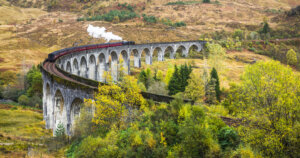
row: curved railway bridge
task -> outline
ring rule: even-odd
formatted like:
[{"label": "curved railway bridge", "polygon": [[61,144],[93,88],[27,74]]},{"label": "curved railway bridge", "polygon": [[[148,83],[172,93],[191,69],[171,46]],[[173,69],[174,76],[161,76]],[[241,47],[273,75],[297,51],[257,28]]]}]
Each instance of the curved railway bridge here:
[{"label": "curved railway bridge", "polygon": [[[193,49],[200,52],[206,42],[204,41],[185,41],[181,42],[155,43],[143,44],[127,45],[103,48],[98,48],[75,52],[70,53],[59,57],[53,63],[46,59],[43,63],[41,69],[43,81],[43,115],[46,122],[46,128],[56,130],[57,125],[62,122],[68,135],[72,135],[72,126],[74,123],[74,118],[80,113],[80,104],[83,103],[84,98],[93,98],[93,95],[99,84],[104,84],[105,80],[103,76],[105,71],[109,72],[112,76],[114,81],[118,79],[118,69],[122,63],[122,65],[126,74],[130,74],[130,67],[131,59],[133,62],[133,66],[140,68],[142,63],[148,64],[152,64],[153,60],[164,61],[166,57],[173,59],[180,55],[184,57],[188,57],[189,50]],[[142,95],[147,99],[151,99],[158,102],[169,102],[174,99],[169,96],[164,96],[146,92],[142,92]],[[143,59],[146,62],[142,62]],[[189,100],[184,101],[189,102]]]}]

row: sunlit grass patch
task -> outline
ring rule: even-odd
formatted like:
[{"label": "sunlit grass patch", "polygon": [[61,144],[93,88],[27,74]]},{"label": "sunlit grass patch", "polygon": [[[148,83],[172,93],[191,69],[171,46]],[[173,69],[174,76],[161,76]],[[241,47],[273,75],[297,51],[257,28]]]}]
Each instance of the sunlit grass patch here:
[{"label": "sunlit grass patch", "polygon": [[45,129],[45,127],[42,114],[40,113],[29,110],[25,110],[21,108],[19,108],[14,110],[8,109],[0,109],[0,133],[3,135],[8,136],[12,138],[16,137],[26,139],[30,139],[34,140],[46,135],[50,135],[51,132]]}]

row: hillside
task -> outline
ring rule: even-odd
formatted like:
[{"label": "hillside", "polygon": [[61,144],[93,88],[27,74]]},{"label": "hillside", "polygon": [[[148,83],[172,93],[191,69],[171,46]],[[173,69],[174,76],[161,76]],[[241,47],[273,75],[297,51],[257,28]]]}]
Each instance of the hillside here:
[{"label": "hillside", "polygon": [[[298,17],[291,19],[287,19],[281,16],[292,7],[300,4],[300,2],[293,0],[287,0],[279,2],[274,0],[269,1],[259,0],[242,0],[237,1],[221,0],[217,2],[214,1],[210,4],[203,4],[202,1],[183,1],[185,4],[173,4],[177,1],[161,1],[157,0],[139,1],[132,2],[123,0],[119,1],[66,1],[55,0],[49,1],[7,1],[1,0],[0,12],[2,16],[0,18],[0,55],[0,71],[12,70],[17,71],[23,66],[37,64],[43,60],[50,52],[58,49],[72,46],[75,43],[84,44],[106,42],[102,39],[92,39],[86,31],[88,24],[92,24],[96,26],[102,26],[117,35],[121,36],[125,40],[132,40],[138,43],[169,41],[191,40],[195,40],[205,33],[211,33],[222,30],[231,32],[237,28],[251,31],[255,31],[259,29],[264,18],[269,19],[269,23],[272,29],[280,28],[282,30],[287,27],[286,23],[295,22],[295,32],[299,31],[297,23]],[[141,16],[143,14],[155,16],[159,19],[169,19],[173,22],[182,21],[188,26],[174,28],[161,23],[153,24],[149,24],[142,21],[141,18],[137,18],[118,23],[112,23],[100,21],[89,21],[77,22],[77,17],[84,17],[106,13],[110,10],[118,9],[118,4],[123,4],[126,2],[134,7],[135,12]],[[173,5],[167,5],[168,3]]]},{"label": "hillside", "polygon": [[[0,157],[160,157],[270,157],[274,158],[289,157],[297,157],[300,153],[299,147],[300,77],[300,0],[118,0],[0,0]],[[85,60],[90,64],[94,63],[93,58],[86,60],[81,59],[79,72],[74,60],[72,73],[80,72],[80,76],[85,76],[84,71],[89,72],[87,78],[94,79],[92,72],[97,72],[101,78],[105,77],[106,84],[101,84],[91,98],[81,98],[91,96],[88,87],[76,86],[82,79],[57,71],[50,62],[46,62],[47,71],[56,74],[58,78],[51,75],[43,75],[39,66],[35,66],[45,60],[50,52],[74,46],[118,41],[119,40],[139,43],[203,40],[207,41],[201,52],[197,52],[192,46],[188,51],[188,56],[183,56],[184,49],[180,47],[174,52],[172,60],[167,48],[163,61],[158,61],[158,49],[154,50],[151,65],[146,63],[146,51],[141,52],[140,62],[141,67],[135,68],[133,52],[130,57],[130,75],[125,75],[124,63],[122,59],[118,60],[116,65],[112,53],[107,67],[100,63],[98,67],[84,67]],[[161,98],[174,99],[169,103],[157,102],[142,96],[141,91],[166,96],[156,96]],[[196,42],[187,42],[185,48]],[[69,62],[65,69],[70,72]],[[109,70],[101,75],[103,68]],[[71,82],[62,81],[59,76]]]}]

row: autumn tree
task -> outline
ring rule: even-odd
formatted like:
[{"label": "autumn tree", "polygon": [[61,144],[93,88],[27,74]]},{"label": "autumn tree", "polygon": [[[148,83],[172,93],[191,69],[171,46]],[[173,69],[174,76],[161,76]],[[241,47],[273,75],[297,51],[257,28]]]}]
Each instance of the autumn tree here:
[{"label": "autumn tree", "polygon": [[223,63],[226,51],[222,46],[218,44],[213,44],[215,43],[211,44],[207,43],[206,46],[208,50],[208,64],[212,67],[213,67],[219,72],[221,71],[224,66],[224,64]]},{"label": "autumn tree", "polygon": [[163,79],[163,72],[160,70],[155,70],[153,78],[155,81],[162,81]]},{"label": "autumn tree", "polygon": [[168,85],[174,72],[174,67],[173,66],[169,66],[169,67],[165,76],[164,81],[165,84]]},{"label": "autumn tree", "polygon": [[93,123],[109,128],[112,124],[116,124],[117,127],[121,127],[127,121],[129,117],[127,108],[135,108],[144,104],[144,100],[140,93],[140,90],[137,84],[137,80],[130,76],[125,76],[119,85],[110,82],[106,85],[100,85],[98,88],[98,93],[95,94],[95,101],[91,99],[86,100],[85,102],[95,107],[96,109],[94,114]]},{"label": "autumn tree", "polygon": [[33,66],[28,72],[26,75],[26,84],[25,84],[27,95],[30,97],[34,96],[35,94],[41,97],[42,95],[42,75],[38,67],[39,66]]},{"label": "autumn tree", "polygon": [[287,63],[292,65],[296,65],[298,61],[297,60],[297,56],[296,52],[292,49],[291,49],[287,52],[286,56],[287,60]]},{"label": "autumn tree", "polygon": [[288,68],[276,61],[269,61],[267,62],[259,62],[253,65],[247,67],[242,77],[242,83],[235,88],[235,92],[228,96],[228,103],[233,107],[237,108],[235,116],[236,115],[247,120],[247,126],[241,126],[239,129],[239,133],[242,137],[243,141],[255,147],[262,152],[265,156],[272,157],[294,157],[294,155],[299,155],[299,150],[295,148],[300,145],[297,140],[298,134],[294,131],[299,131],[299,120],[300,104],[299,100],[300,86],[300,80],[299,75],[294,74],[291,68]]},{"label": "autumn tree", "polygon": [[194,101],[199,101],[197,100],[201,101],[201,98],[202,100],[205,93],[204,84],[204,83],[201,77],[193,73],[192,72],[190,79],[188,81],[188,85],[185,89],[184,96],[189,99],[192,99]]}]

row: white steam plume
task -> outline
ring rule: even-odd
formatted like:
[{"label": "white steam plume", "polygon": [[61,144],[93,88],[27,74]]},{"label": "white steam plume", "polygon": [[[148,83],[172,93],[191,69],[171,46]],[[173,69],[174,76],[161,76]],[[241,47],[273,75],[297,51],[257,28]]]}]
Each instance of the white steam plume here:
[{"label": "white steam plume", "polygon": [[96,27],[98,26],[94,27],[94,26],[89,24],[88,29],[87,27],[87,31],[91,37],[92,36],[94,38],[104,38],[108,43],[111,40],[122,40],[122,37],[115,35],[111,32],[106,32],[106,28],[104,27]]}]

